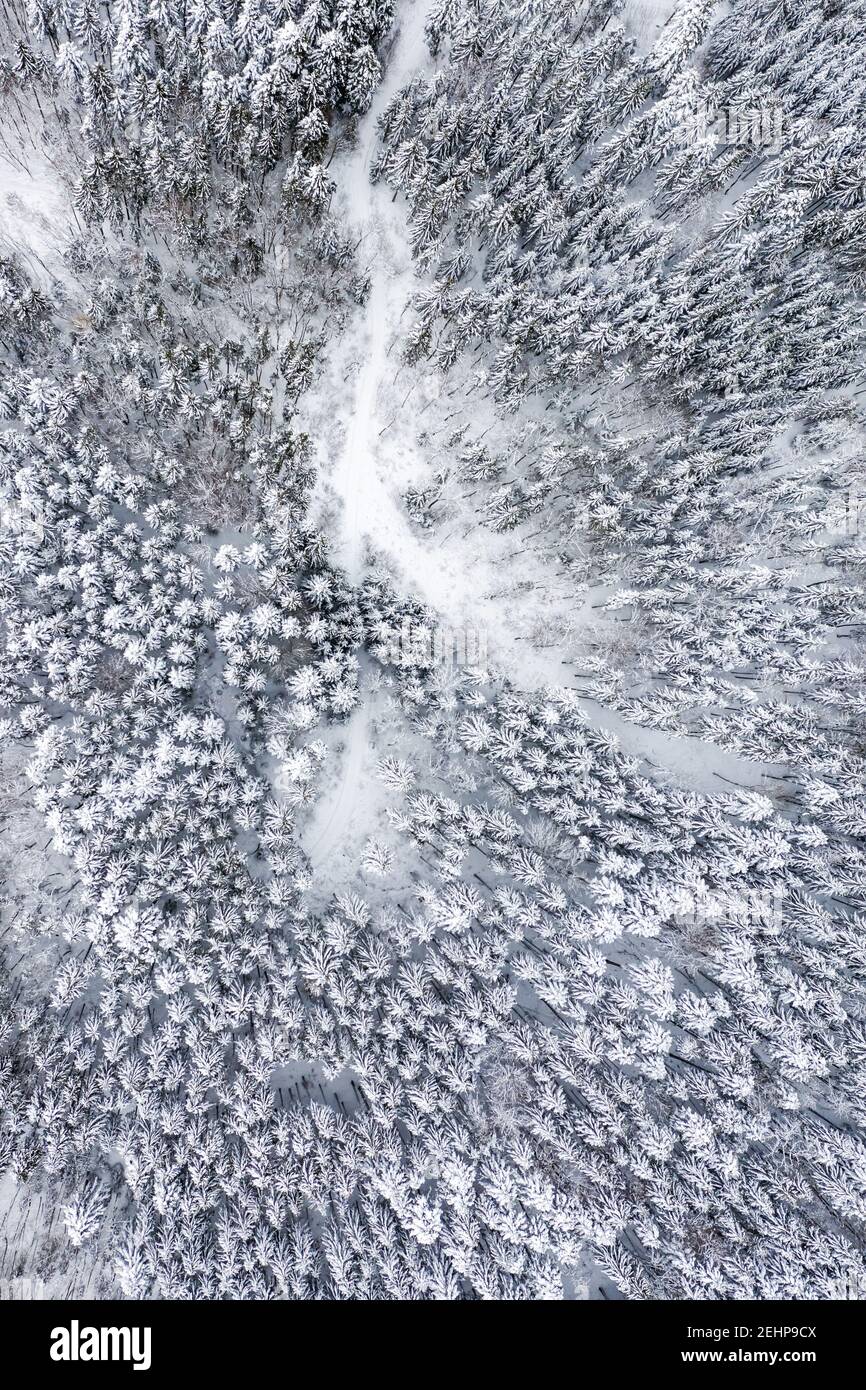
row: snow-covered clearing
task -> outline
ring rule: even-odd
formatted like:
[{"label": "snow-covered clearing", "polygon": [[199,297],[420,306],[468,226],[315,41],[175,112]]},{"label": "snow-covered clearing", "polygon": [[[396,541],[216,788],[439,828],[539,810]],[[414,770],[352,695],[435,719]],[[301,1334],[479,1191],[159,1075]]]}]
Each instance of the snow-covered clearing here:
[{"label": "snow-covered clearing", "polygon": [[[371,726],[375,695],[362,686],[360,703],[345,724],[336,728],[336,737],[332,745],[332,758],[337,764],[333,785],[325,785],[301,834],[301,843],[310,860],[315,880],[322,869],[326,870],[329,895],[346,874],[349,859],[356,863],[365,828],[372,826],[377,818],[369,799],[374,787],[370,764],[375,755],[372,747]],[[361,797],[362,784],[366,795]]]},{"label": "snow-covered clearing", "polygon": [[659,31],[670,18],[676,7],[678,0],[626,0],[620,19],[627,32],[635,37],[639,54],[648,52],[658,36]]},{"label": "snow-covered clearing", "polygon": [[428,3],[404,6],[399,29],[381,87],[359,128],[356,148],[337,173],[349,221],[358,227],[363,241],[361,255],[369,267],[370,288],[355,335],[345,341],[335,356],[342,357],[343,377],[348,378],[356,353],[360,354],[360,368],[356,373],[345,429],[343,447],[330,479],[343,507],[336,554],[354,581],[362,578],[365,537],[386,534],[393,544],[407,543],[407,524],[388,485],[377,440],[381,436],[379,393],[388,368],[388,359],[395,335],[395,322],[408,297],[412,276],[411,259],[401,224],[401,211],[391,207],[387,190],[370,182],[370,172],[378,144],[377,121],[392,99],[425,57],[424,23],[429,7]]},{"label": "snow-covered clearing", "polygon": [[354,889],[366,898],[388,899],[406,893],[417,856],[402,843],[399,859],[392,872],[380,877],[363,871],[360,857],[369,838],[396,845],[396,838],[389,825],[386,811],[400,800],[399,794],[386,788],[378,774],[378,761],[389,752],[404,754],[412,747],[422,768],[425,749],[423,741],[413,733],[393,694],[382,680],[364,664],[360,674],[361,701],[346,723],[316,734],[329,746],[330,756],[324,767],[320,794],[306,815],[299,816],[300,840],[313,868],[313,882],[308,896],[318,907],[337,893]]},{"label": "snow-covered clearing", "polygon": [[36,1191],[31,1183],[17,1181],[10,1172],[0,1179],[0,1301],[17,1301],[72,1298],[85,1299],[104,1296],[110,1278],[105,1250],[115,1212],[114,1202],[109,1207],[96,1242],[83,1252],[69,1246],[60,1210],[43,1191]]},{"label": "snow-covered clearing", "polygon": [[62,247],[76,229],[75,216],[56,168],[49,162],[34,155],[25,167],[13,163],[6,157],[0,157],[0,256],[16,256],[34,281],[45,290],[69,277],[63,265]]},{"label": "snow-covered clearing", "polygon": [[785,769],[777,765],[757,762],[695,736],[677,734],[636,725],[617,711],[587,699],[581,702],[593,726],[615,736],[623,752],[646,762],[662,779],[689,791],[717,796],[728,791],[726,783],[761,791],[771,797],[781,784],[769,779],[778,778]]}]

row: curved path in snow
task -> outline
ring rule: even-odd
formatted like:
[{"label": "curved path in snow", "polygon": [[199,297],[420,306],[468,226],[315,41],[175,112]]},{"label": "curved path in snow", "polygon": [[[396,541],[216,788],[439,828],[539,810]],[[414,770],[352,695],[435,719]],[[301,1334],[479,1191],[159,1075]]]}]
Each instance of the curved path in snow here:
[{"label": "curved path in snow", "polygon": [[[371,283],[359,326],[365,342],[364,355],[354,387],[343,447],[331,480],[342,501],[341,531],[335,557],[356,584],[363,578],[365,537],[373,530],[380,535],[384,527],[391,542],[416,548],[415,564],[420,570],[427,561],[411,532],[409,521],[395,500],[377,468],[376,446],[381,428],[378,409],[379,389],[388,368],[388,348],[403,302],[403,290],[392,274],[395,250],[405,244],[405,228],[385,186],[372,184],[370,174],[378,147],[377,121],[392,99],[429,56],[423,31],[430,2],[403,4],[399,29],[386,64],[385,75],[359,127],[356,147],[338,175],[348,201],[350,221],[357,225],[362,237],[361,259],[366,260]],[[302,839],[314,870],[326,866],[345,843],[350,822],[357,809],[355,793],[370,749],[371,693],[362,689],[360,704],[345,725],[346,743],[336,791],[319,802]]]},{"label": "curved path in snow", "polygon": [[412,269],[402,210],[393,203],[387,186],[371,183],[370,173],[379,147],[378,119],[415,71],[430,61],[423,30],[430,2],[403,4],[399,29],[386,64],[385,75],[359,127],[356,148],[340,169],[339,181],[347,203],[347,217],[361,234],[360,260],[366,263],[371,285],[359,323],[363,354],[352,397],[343,447],[330,481],[344,504],[336,556],[355,583],[363,577],[365,537],[387,536],[389,548],[409,555],[418,568],[428,566],[430,561],[382,473],[378,445],[382,424],[379,413],[379,389],[395,365],[387,356],[411,287]]},{"label": "curved path in snow", "polygon": [[[347,407],[344,437],[330,480],[341,506],[333,540],[335,560],[356,584],[365,576],[367,543],[388,559],[399,585],[441,615],[454,631],[464,626],[486,631],[493,663],[504,667],[518,686],[574,685],[574,678],[556,648],[537,648],[515,631],[514,612],[492,592],[503,578],[502,561],[513,574],[527,556],[494,555],[495,539],[485,536],[486,561],[477,537],[425,535],[412,525],[403,503],[395,448],[414,449],[413,439],[384,439],[390,422],[382,419],[381,398],[397,371],[398,358],[390,353],[415,282],[402,201],[394,201],[388,187],[369,178],[379,145],[377,121],[399,90],[430,61],[423,29],[432,0],[405,0],[398,12],[399,28],[371,106],[359,124],[357,143],[348,157],[336,162],[334,172],[347,221],[360,237],[359,260],[369,270],[370,290],[352,331],[334,348],[337,379],[354,379]],[[589,700],[584,706],[594,726],[614,732],[626,753],[651,759],[684,786],[699,792],[716,793],[725,788],[719,777],[760,788],[765,782],[766,768],[708,743],[642,728]],[[314,870],[324,870],[350,841],[351,822],[358,813],[357,789],[370,757],[371,695],[362,690],[361,703],[345,725],[345,748],[335,790],[321,797],[301,838]]]}]

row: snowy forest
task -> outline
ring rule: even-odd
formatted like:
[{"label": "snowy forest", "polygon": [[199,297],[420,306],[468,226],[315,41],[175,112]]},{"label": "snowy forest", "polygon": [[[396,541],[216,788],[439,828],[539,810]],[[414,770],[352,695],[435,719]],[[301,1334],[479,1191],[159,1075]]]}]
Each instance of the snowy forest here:
[{"label": "snowy forest", "polygon": [[866,0],[0,0],[0,1292],[27,1285],[51,1300],[832,1300],[866,1288]]}]

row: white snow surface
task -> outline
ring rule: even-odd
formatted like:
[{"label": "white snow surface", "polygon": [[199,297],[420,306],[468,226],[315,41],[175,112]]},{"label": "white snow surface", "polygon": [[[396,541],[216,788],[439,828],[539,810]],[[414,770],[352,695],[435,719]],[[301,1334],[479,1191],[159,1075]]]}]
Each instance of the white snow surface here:
[{"label": "white snow surface", "polygon": [[[334,786],[324,786],[300,835],[301,843],[310,860],[315,883],[326,869],[328,895],[337,887],[344,888],[347,876],[355,872],[361,841],[377,820],[370,802],[374,787],[370,767],[375,758],[371,737],[373,702],[369,692],[362,691],[361,701],[339,732],[341,736],[333,753],[338,765]],[[367,795],[361,797],[362,786]]]},{"label": "white snow surface", "polygon": [[29,151],[26,167],[14,164],[6,157],[0,158],[0,255],[17,258],[32,279],[44,289],[50,289],[54,283],[69,278],[62,259],[62,248],[74,229],[74,217],[64,183],[57,170],[49,160]]},{"label": "white snow surface", "polygon": [[627,0],[619,18],[627,32],[636,38],[638,53],[646,53],[651,49],[660,31],[670,18],[677,6],[678,0]]},{"label": "white snow surface", "polygon": [[399,30],[386,67],[385,76],[359,128],[356,148],[337,174],[345,202],[347,222],[358,227],[362,240],[361,258],[369,265],[370,288],[355,336],[345,339],[336,355],[343,358],[344,375],[348,375],[351,358],[360,353],[342,450],[330,479],[343,507],[339,532],[335,540],[336,556],[355,582],[363,576],[365,538],[382,539],[405,558],[413,549],[413,538],[388,481],[388,458],[377,442],[381,432],[379,398],[389,364],[388,357],[395,338],[396,322],[410,292],[413,275],[402,210],[391,204],[387,189],[369,180],[378,145],[377,121],[391,100],[427,57],[424,29],[429,3],[404,5]]}]

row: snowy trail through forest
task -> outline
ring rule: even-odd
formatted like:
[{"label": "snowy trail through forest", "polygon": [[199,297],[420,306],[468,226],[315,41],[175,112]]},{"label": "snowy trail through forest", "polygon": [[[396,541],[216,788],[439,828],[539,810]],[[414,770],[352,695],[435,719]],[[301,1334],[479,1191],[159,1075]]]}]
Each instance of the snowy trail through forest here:
[{"label": "snowy trail through forest", "polygon": [[29,152],[30,158],[27,168],[13,166],[7,159],[0,160],[0,256],[15,256],[24,264],[33,280],[45,291],[50,291],[57,282],[67,282],[72,278],[63,260],[62,248],[69,235],[77,229],[72,210],[55,168],[34,152]]},{"label": "snowy trail through forest", "polygon": [[[370,180],[379,146],[378,121],[397,93],[429,62],[424,27],[431,3],[403,4],[398,33],[386,61],[384,79],[358,129],[357,143],[348,158],[334,166],[342,215],[358,231],[360,260],[368,271],[370,288],[356,324],[337,348],[333,363],[336,381],[352,381],[339,454],[328,479],[340,506],[334,530],[334,557],[356,584],[369,572],[368,547],[374,560],[384,560],[401,586],[437,612],[452,630],[483,632],[492,665],[505,671],[523,689],[575,683],[556,649],[533,644],[498,595],[504,568],[511,574],[535,578],[531,553],[512,556],[513,539],[487,536],[480,546],[478,534],[426,535],[413,527],[402,498],[407,456],[415,453],[411,431],[415,418],[394,406],[393,382],[401,367],[394,346],[416,282],[403,199],[394,200],[388,185]],[[721,777],[751,788],[764,786],[768,769],[713,745],[635,726],[614,712],[589,701],[584,706],[592,724],[615,735],[629,755],[649,758],[681,785],[709,794],[725,789]],[[314,872],[352,856],[360,833],[358,791],[376,757],[371,745],[372,699],[362,684],[361,703],[347,722],[337,783],[317,803],[301,837]]]},{"label": "snowy trail through forest", "polygon": [[365,774],[367,762],[373,755],[370,725],[373,711],[374,695],[362,686],[360,703],[343,727],[341,762],[334,792],[321,797],[315,805],[311,818],[301,833],[301,841],[314,873],[327,868],[330,883],[339,879],[345,864],[355,846],[350,830],[354,822],[357,829],[363,829],[363,807],[359,805],[359,787]]},{"label": "snowy trail through forest", "polygon": [[[412,268],[408,263],[396,284],[393,275],[393,248],[406,238],[385,187],[372,184],[370,174],[378,146],[378,122],[382,112],[426,56],[424,25],[429,6],[426,2],[404,6],[400,28],[387,64],[386,74],[360,127],[356,147],[343,172],[344,196],[363,237],[362,256],[368,258],[370,285],[359,330],[364,344],[360,370],[355,383],[342,451],[331,479],[343,507],[336,557],[355,584],[363,578],[366,535],[384,526],[392,539],[413,546],[408,520],[391,495],[377,466],[376,443],[379,431],[378,391],[388,368],[388,351],[399,312],[396,302],[405,298],[405,281]],[[338,782],[334,794],[320,801],[302,839],[314,871],[330,861],[345,845],[350,822],[357,814],[356,793],[370,749],[371,697],[362,685],[361,702],[346,726],[346,740]]]},{"label": "snowy trail through forest", "polygon": [[384,531],[402,548],[418,548],[407,520],[394,499],[379,468],[377,440],[380,433],[379,394],[389,366],[388,356],[397,318],[404,307],[411,267],[401,212],[394,207],[386,186],[373,184],[370,177],[378,146],[378,120],[390,102],[425,58],[424,24],[429,6],[428,2],[404,6],[400,27],[377,94],[359,128],[357,146],[343,171],[342,186],[352,217],[362,234],[361,258],[367,262],[370,284],[360,329],[363,345],[361,366],[355,384],[343,450],[331,480],[344,505],[337,556],[355,583],[363,577],[365,536]]},{"label": "snowy trail through forest", "polygon": [[[406,206],[384,182],[372,183],[370,176],[379,148],[378,119],[416,72],[430,66],[424,29],[431,3],[403,4],[398,13],[399,31],[386,61],[384,79],[359,127],[356,146],[347,159],[334,163],[339,218],[356,231],[359,261],[369,274],[370,290],[355,323],[348,328],[332,355],[328,400],[317,407],[332,424],[334,401],[345,397],[346,382],[350,385],[335,462],[326,455],[321,468],[338,514],[330,520],[334,560],[359,584],[374,564],[385,564],[401,591],[413,595],[436,613],[452,632],[484,633],[492,664],[508,672],[525,689],[564,683],[560,655],[529,640],[538,605],[533,593],[540,569],[533,553],[510,537],[456,527],[447,535],[422,531],[409,517],[403,494],[407,486],[429,480],[431,461],[419,448],[417,436],[426,408],[437,403],[442,383],[432,368],[426,373],[406,369],[396,345],[411,318],[411,297],[418,287],[408,235]],[[502,582],[519,580],[531,598],[523,607],[523,626],[502,606]],[[466,397],[459,413],[478,411],[479,403]],[[322,436],[324,422],[315,422],[310,434]]]}]

